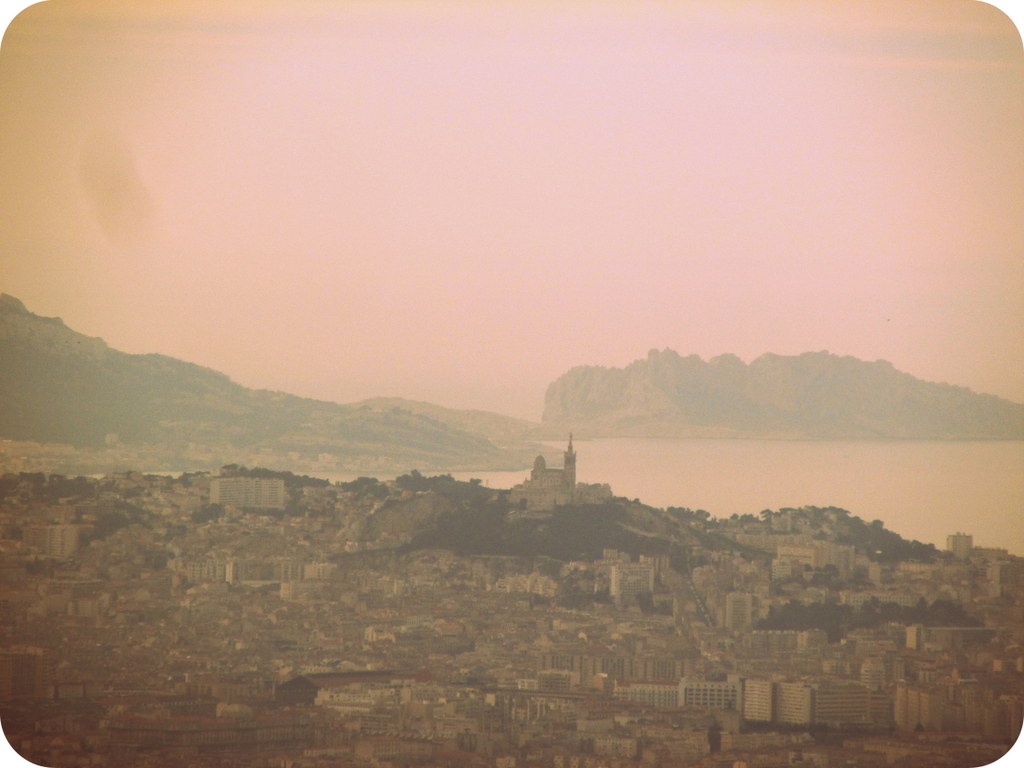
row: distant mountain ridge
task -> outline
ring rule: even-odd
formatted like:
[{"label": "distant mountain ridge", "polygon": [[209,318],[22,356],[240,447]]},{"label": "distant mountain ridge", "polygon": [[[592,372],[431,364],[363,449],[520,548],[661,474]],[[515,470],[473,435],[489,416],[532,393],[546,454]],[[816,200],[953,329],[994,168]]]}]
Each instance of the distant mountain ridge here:
[{"label": "distant mountain ridge", "polygon": [[527,455],[498,446],[482,434],[444,422],[445,415],[456,421],[461,413],[434,406],[429,414],[402,407],[403,400],[390,401],[386,407],[339,404],[299,397],[280,392],[248,389],[215,370],[156,354],[127,354],[110,348],[104,341],[74,332],[59,319],[33,315],[15,297],[0,294],[0,439],[66,444],[83,448],[103,448],[106,444],[158,446],[162,460],[178,469],[195,465],[195,457],[236,461],[240,455],[266,455],[268,464],[285,455],[300,467],[331,457],[341,469],[467,468],[478,469],[525,466]]},{"label": "distant mountain ridge", "polygon": [[762,437],[820,439],[896,438],[903,439],[1024,439],[1024,405],[948,384],[926,382],[897,370],[887,361],[868,362],[821,352],[790,356],[766,354],[747,364],[734,355],[723,355],[706,361],[695,355],[684,357],[670,349],[657,350],[621,369],[590,366],[575,367],[550,384],[545,395],[544,427],[571,426],[588,437],[617,436],[650,437]]},{"label": "distant mountain ridge", "polygon": [[452,409],[427,402],[410,400],[396,397],[375,397],[350,404],[354,407],[367,408],[376,411],[388,411],[397,408],[432,418],[454,427],[470,432],[482,434],[498,444],[514,444],[519,441],[532,439],[536,435],[539,425],[534,422],[479,409]]},{"label": "distant mountain ridge", "polygon": [[[485,411],[450,409],[428,403],[381,397],[346,405],[244,387],[220,372],[159,354],[126,354],[70,329],[59,319],[33,315],[18,299],[0,293],[0,440],[75,447],[64,465],[86,474],[126,466],[173,470],[214,468],[224,461],[291,470],[372,474],[391,471],[520,469],[529,466],[539,447],[534,440],[560,438],[574,430],[578,436],[976,439],[1024,439],[1024,406],[960,387],[923,382],[881,361],[871,363],[821,352],[789,357],[765,354],[748,365],[732,354],[705,360],[657,349],[623,369],[582,366],[571,370],[548,386],[542,425]],[[7,445],[0,454],[18,457],[24,449]]]}]

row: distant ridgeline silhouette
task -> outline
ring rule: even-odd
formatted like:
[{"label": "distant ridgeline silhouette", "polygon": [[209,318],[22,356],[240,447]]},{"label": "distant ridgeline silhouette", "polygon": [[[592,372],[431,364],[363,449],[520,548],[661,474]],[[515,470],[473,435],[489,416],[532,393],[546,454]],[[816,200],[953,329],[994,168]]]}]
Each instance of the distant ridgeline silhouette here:
[{"label": "distant ridgeline silhouette", "polygon": [[590,436],[713,437],[965,439],[1024,439],[1024,405],[950,384],[925,382],[898,370],[886,361],[868,362],[821,352],[790,356],[765,354],[748,365],[732,354],[705,361],[695,355],[684,357],[668,349],[655,351],[623,368],[577,366],[556,380],[547,388],[543,420],[546,427],[570,426]]},{"label": "distant ridgeline silhouette", "polygon": [[128,354],[110,348],[104,341],[72,331],[58,318],[40,317],[28,311],[19,299],[0,293],[0,438],[103,449],[105,445],[148,445],[160,449],[153,462],[196,466],[196,456],[211,455],[211,461],[238,460],[248,454],[270,457],[257,460],[287,462],[296,456],[308,463],[330,456],[341,467],[357,466],[364,459],[373,469],[387,469],[381,457],[386,457],[392,469],[429,468],[503,469],[523,465],[530,453],[511,454],[480,434],[443,421],[444,414],[453,414],[453,422],[473,422],[473,416],[436,407],[429,415],[407,409],[394,402],[378,409],[369,405],[345,405],[243,387],[215,370],[157,354]]}]

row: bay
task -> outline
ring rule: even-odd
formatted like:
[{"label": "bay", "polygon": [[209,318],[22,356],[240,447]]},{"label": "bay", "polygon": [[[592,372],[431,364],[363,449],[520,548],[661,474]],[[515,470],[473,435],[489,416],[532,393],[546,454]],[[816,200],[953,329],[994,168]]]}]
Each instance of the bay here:
[{"label": "bay", "polygon": [[[975,546],[1007,548],[1013,554],[1024,555],[1024,441],[806,441],[644,438],[609,438],[575,442],[578,481],[610,484],[614,493],[658,507],[679,506],[707,510],[714,518],[803,505],[840,507],[867,521],[878,519],[899,535],[945,548],[946,535],[960,531],[974,535]],[[528,467],[516,472],[452,472],[457,479],[478,478],[492,488],[508,488],[529,476]],[[563,443],[551,443],[545,453],[549,466],[560,467]]]}]

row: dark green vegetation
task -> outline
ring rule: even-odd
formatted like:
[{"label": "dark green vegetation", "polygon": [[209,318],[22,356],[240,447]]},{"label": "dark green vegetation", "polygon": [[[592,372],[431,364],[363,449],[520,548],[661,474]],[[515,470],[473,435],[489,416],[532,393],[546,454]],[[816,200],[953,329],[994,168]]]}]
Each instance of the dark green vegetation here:
[{"label": "dark green vegetation", "polygon": [[[932,562],[938,554],[934,545],[908,540],[885,528],[883,522],[877,519],[868,523],[841,508],[808,506],[797,509],[783,508],[776,512],[765,510],[760,513],[761,520],[769,524],[775,515],[784,515],[790,518],[803,530],[809,531],[817,538],[833,540],[837,544],[853,545],[872,560],[883,563],[892,563],[904,561]],[[757,520],[751,514],[749,520]]]},{"label": "dark green vegetation", "polygon": [[294,494],[301,491],[302,487],[326,487],[331,485],[329,480],[298,474],[288,471],[281,471],[258,467],[250,469],[236,464],[222,465],[219,475],[224,476],[240,476],[270,478],[278,478],[283,480],[287,489]]},{"label": "dark green vegetation", "polygon": [[217,371],[160,355],[130,355],[111,349],[102,340],[83,336],[66,327],[59,318],[43,318],[28,312],[18,299],[3,295],[0,304],[0,438],[96,448],[115,440],[128,445],[154,445],[174,459],[198,448],[228,456],[244,451],[271,450],[278,454],[292,453],[314,461],[319,454],[330,454],[347,466],[365,459],[380,465],[382,457],[400,468],[412,465],[488,468],[502,468],[526,463],[484,437],[424,413],[415,413],[397,405],[384,409],[368,406],[350,406],[243,387]]},{"label": "dark green vegetation", "polygon": [[53,505],[64,503],[71,499],[75,500],[75,506],[89,515],[91,524],[83,529],[81,540],[84,545],[95,540],[101,540],[132,523],[139,523],[148,526],[152,515],[127,499],[134,497],[131,491],[121,491],[114,496],[115,485],[112,481],[81,477],[68,477],[58,474],[32,473],[0,474],[0,500],[12,500],[20,497],[29,498]]},{"label": "dark green vegetation", "polygon": [[543,421],[554,428],[569,425],[589,436],[760,436],[808,438],[1015,439],[1024,438],[1024,405],[947,384],[925,382],[897,370],[886,361],[867,362],[822,352],[794,356],[764,355],[747,365],[731,354],[704,361],[696,355],[684,357],[666,348],[620,369],[586,366],[574,368],[548,386]]},{"label": "dark green vegetation", "polygon": [[660,509],[619,497],[604,503],[561,506],[550,511],[527,513],[511,508],[505,492],[486,488],[475,481],[460,482],[447,475],[428,477],[415,470],[395,480],[393,489],[369,477],[339,486],[348,491],[380,503],[367,523],[367,536],[372,539],[389,532],[410,540],[403,549],[448,549],[461,555],[543,556],[563,560],[599,558],[606,547],[634,554],[665,554],[677,556],[685,549],[730,550],[751,558],[766,558],[771,554],[734,541],[726,534],[740,525],[749,533],[751,525],[765,533],[771,533],[771,518],[784,515],[815,538],[853,546],[872,560],[885,563],[904,561],[930,562],[941,555],[933,545],[907,540],[885,528],[880,520],[867,523],[843,509],[807,507],[715,520],[706,511],[675,507]]},{"label": "dark green vegetation", "polygon": [[821,603],[805,604],[798,602],[790,602],[777,609],[771,606],[768,617],[757,622],[756,628],[770,630],[793,630],[822,629],[827,633],[829,642],[835,642],[852,629],[877,627],[892,622],[906,625],[917,624],[932,627],[981,627],[981,622],[970,615],[960,606],[945,600],[937,600],[927,606],[923,600],[916,606],[904,607],[891,603],[881,603],[874,599],[857,608],[834,603]]},{"label": "dark green vegetation", "polygon": [[16,474],[12,473],[0,475],[0,498],[12,493],[20,487],[31,493],[32,497],[45,503],[56,504],[63,498],[70,497],[96,496],[96,482],[84,477],[68,477],[58,474],[50,474],[39,472],[22,472]]},{"label": "dark green vegetation", "polygon": [[[673,515],[642,504],[621,499],[599,504],[587,504],[559,507],[550,512],[524,513],[511,508],[505,492],[487,488],[475,481],[456,481],[449,475],[427,477],[415,470],[395,480],[395,493],[385,500],[368,520],[366,533],[371,539],[389,532],[412,540],[403,547],[407,551],[423,549],[448,549],[460,555],[544,556],[562,561],[600,557],[603,549],[612,548],[636,554],[668,554],[677,543],[697,543],[701,537]],[[380,499],[379,489],[366,478],[346,485]]]},{"label": "dark green vegetation", "polygon": [[670,540],[657,536],[635,532],[630,527],[638,522],[628,504],[613,502],[564,507],[543,518],[506,516],[506,505],[499,499],[478,510],[464,509],[454,511],[414,538],[411,548],[447,548],[461,555],[475,554],[498,555],[538,555],[564,560],[600,558],[602,549],[611,548],[636,554],[669,554]]}]

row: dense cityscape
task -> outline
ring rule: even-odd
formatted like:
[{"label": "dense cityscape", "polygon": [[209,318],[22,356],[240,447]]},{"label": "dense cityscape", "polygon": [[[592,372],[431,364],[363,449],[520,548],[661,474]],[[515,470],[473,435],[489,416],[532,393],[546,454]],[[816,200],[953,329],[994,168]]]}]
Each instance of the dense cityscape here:
[{"label": "dense cityscape", "polygon": [[669,1],[227,0],[176,2],[35,2],[12,17],[0,43],[0,602],[0,765],[64,768],[956,768],[1024,766],[1024,332],[1024,145],[1024,46],[1014,13],[990,2]]},{"label": "dense cityscape", "polygon": [[21,755],[44,766],[261,766],[283,768],[428,765],[556,768],[850,766],[979,766],[999,758],[1018,737],[1024,709],[1024,562],[1004,550],[975,547],[968,533],[949,534],[946,551],[907,540],[838,508],[779,509],[718,520],[703,510],[652,507],[614,496],[607,486],[577,484],[571,441],[560,470],[538,459],[528,480],[508,491],[412,472],[386,482],[366,477],[342,483],[234,465],[175,477],[126,472],[88,478],[21,472],[0,477],[3,635],[0,645],[0,712],[6,737]]}]

